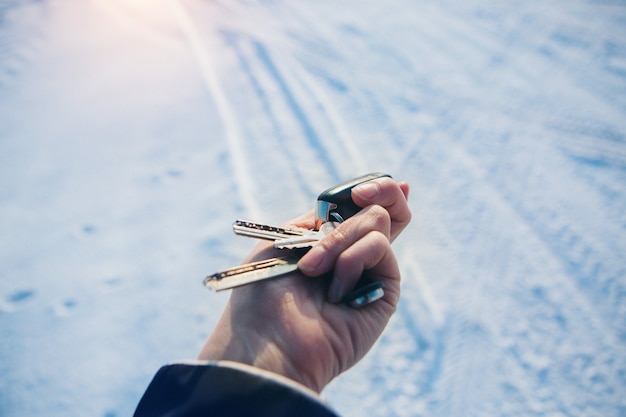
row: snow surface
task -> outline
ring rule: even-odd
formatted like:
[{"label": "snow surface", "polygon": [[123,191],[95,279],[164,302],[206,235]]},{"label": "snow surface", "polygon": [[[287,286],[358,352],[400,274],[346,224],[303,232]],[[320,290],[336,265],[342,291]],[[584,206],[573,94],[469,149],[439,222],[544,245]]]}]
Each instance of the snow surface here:
[{"label": "snow surface", "polygon": [[359,365],[333,382],[323,395],[344,416],[625,416],[626,410],[626,2],[617,0],[563,0],[500,2],[485,0],[304,2],[239,0],[4,0],[0,4],[0,416],[128,416],[155,372],[164,362],[195,357],[229,296],[209,293],[200,283],[205,275],[238,263],[254,243],[231,234],[231,221],[239,218],[278,223],[311,208],[318,192],[338,182],[371,171],[385,171],[412,184],[413,223],[394,245],[404,273],[403,296],[398,312],[377,345]]}]

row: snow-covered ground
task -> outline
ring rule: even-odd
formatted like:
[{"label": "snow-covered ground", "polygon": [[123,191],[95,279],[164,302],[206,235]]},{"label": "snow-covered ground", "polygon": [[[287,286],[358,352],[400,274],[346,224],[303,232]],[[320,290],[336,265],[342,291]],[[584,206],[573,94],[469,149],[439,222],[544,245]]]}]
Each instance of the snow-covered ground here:
[{"label": "snow-covered ground", "polygon": [[414,221],[395,246],[404,274],[403,297],[397,314],[370,356],[327,388],[324,398],[346,416],[624,416],[626,409],[626,2],[617,0],[564,0],[501,2],[482,0],[312,2],[235,0],[3,0],[0,7],[0,416],[128,416],[160,364],[195,357],[229,296],[211,293],[200,284],[205,275],[238,263],[254,243],[231,234],[231,222],[237,218],[277,223],[311,208],[318,193],[332,184],[369,171],[383,171],[411,183]]}]

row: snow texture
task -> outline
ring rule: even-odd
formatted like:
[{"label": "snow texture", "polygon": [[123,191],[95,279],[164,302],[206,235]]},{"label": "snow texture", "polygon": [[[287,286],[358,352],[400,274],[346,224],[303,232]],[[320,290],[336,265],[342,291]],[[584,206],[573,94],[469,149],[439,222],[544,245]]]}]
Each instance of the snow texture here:
[{"label": "snow texture", "polygon": [[397,314],[368,357],[325,389],[324,398],[344,416],[626,416],[626,2],[618,0],[562,0],[502,2],[486,0],[298,2],[282,0],[0,0],[0,416],[128,416],[160,364],[195,357],[229,296],[209,293],[200,283],[206,274],[238,264],[254,243],[233,235],[229,227],[237,217],[277,224],[311,208],[318,193],[333,184],[370,171],[384,171],[411,183],[412,224],[394,245],[403,270],[403,295]]}]

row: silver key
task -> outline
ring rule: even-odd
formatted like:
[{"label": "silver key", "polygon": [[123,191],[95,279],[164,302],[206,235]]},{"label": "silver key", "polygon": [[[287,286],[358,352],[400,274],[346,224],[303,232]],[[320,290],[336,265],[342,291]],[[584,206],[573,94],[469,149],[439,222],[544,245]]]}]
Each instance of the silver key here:
[{"label": "silver key", "polygon": [[337,227],[338,223],[336,222],[326,222],[321,225],[318,231],[311,230],[301,236],[276,240],[274,243],[274,248],[279,249],[294,249],[311,247],[315,245],[324,237],[333,231]]},{"label": "silver key", "polygon": [[[242,265],[219,272],[206,277],[203,284],[208,288],[216,292],[233,288],[256,282],[281,276],[297,270],[297,264],[301,256],[299,255],[285,256],[287,257],[272,258]],[[364,307],[376,301],[384,296],[383,283],[379,281],[362,284],[343,298],[342,302],[355,309]]]},{"label": "silver key", "polygon": [[284,257],[272,258],[242,265],[219,272],[206,277],[203,284],[208,288],[214,291],[219,291],[233,288],[255,282],[280,276],[298,270],[297,263],[301,256],[295,255]]},{"label": "silver key", "polygon": [[336,224],[331,222],[326,223],[321,227],[319,231],[295,227],[291,228],[287,228],[242,220],[236,220],[233,226],[233,230],[237,235],[262,239],[273,240],[275,249],[292,249],[312,247],[322,238],[334,228]]},{"label": "silver key", "polygon": [[238,235],[262,239],[273,240],[279,240],[305,236],[305,233],[311,232],[307,229],[301,228],[287,228],[242,220],[236,220],[233,226],[233,231]]}]

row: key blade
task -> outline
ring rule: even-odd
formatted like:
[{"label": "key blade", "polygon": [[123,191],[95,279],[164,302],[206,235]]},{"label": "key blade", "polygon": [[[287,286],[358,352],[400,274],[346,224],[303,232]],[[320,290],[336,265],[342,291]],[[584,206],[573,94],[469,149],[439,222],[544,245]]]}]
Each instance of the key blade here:
[{"label": "key blade", "polygon": [[287,239],[288,238],[302,236],[306,229],[292,228],[285,228],[242,220],[236,220],[232,227],[235,234],[242,236],[271,240]]},{"label": "key blade", "polygon": [[337,227],[339,223],[335,222],[326,222],[320,226],[320,230],[314,231],[305,230],[302,236],[278,240],[274,241],[274,248],[279,249],[292,249],[309,248],[314,246],[325,236],[332,232]]},{"label": "key blade", "polygon": [[286,257],[274,258],[246,264],[207,276],[204,280],[204,285],[215,292],[229,289],[259,281],[283,275],[298,270],[297,263],[301,256],[288,256]]},{"label": "key blade", "polygon": [[275,241],[274,245],[273,245],[275,249],[296,249],[309,248],[313,246],[319,242],[319,239],[315,237],[296,237],[298,238],[287,239],[283,239]]}]

